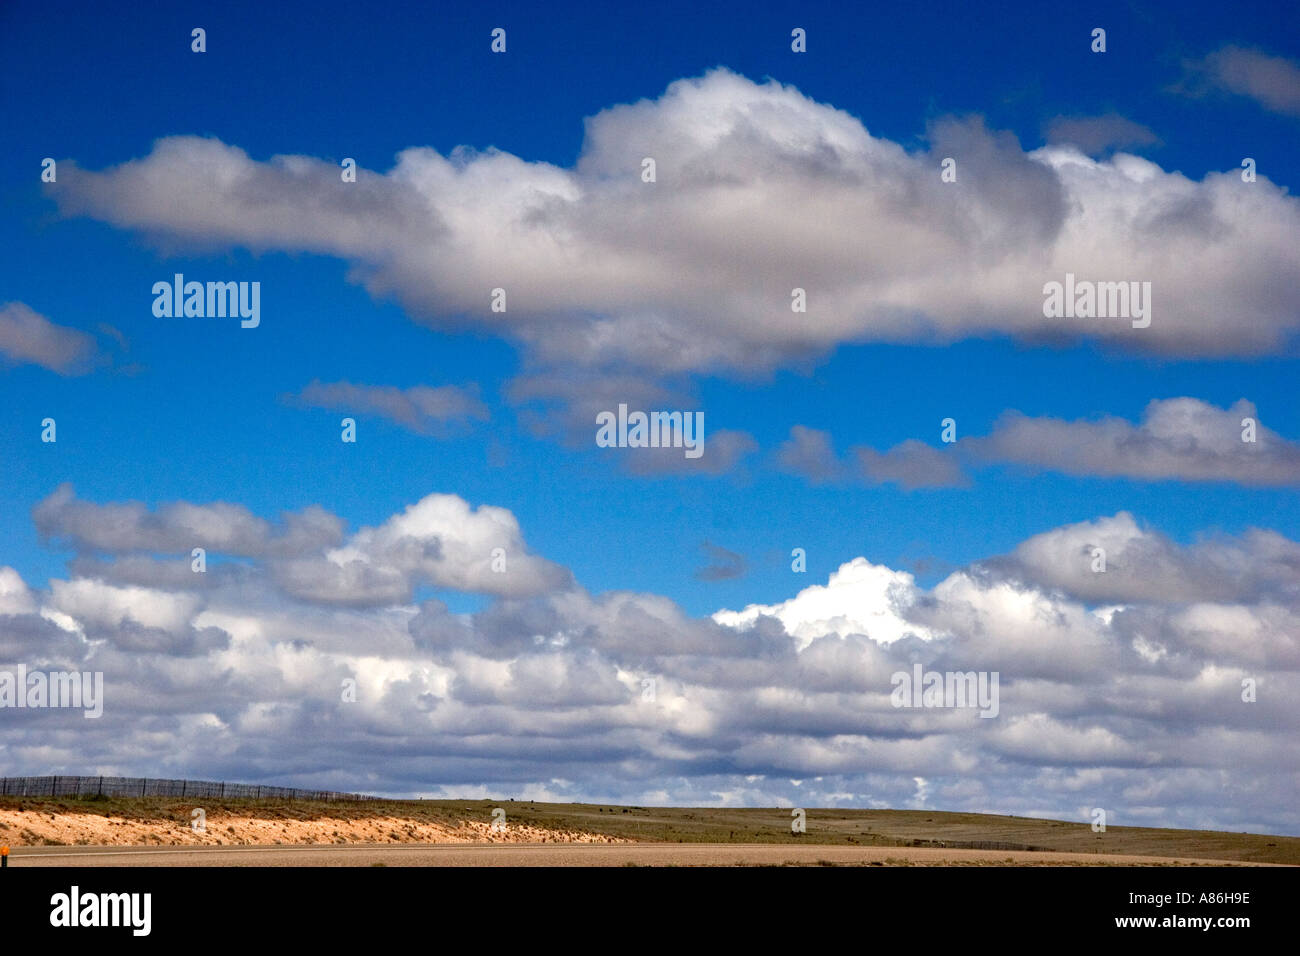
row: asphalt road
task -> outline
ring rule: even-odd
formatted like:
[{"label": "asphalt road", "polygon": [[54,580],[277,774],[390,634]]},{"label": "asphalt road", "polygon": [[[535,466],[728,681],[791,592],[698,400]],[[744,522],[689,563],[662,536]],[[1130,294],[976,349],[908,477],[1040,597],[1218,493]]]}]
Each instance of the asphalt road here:
[{"label": "asphalt road", "polygon": [[773,844],[692,844],[688,843],[592,844],[390,844],[168,847],[14,847],[9,866],[390,866],[702,866],[807,864],[888,865],[904,861],[915,865],[1096,864],[1125,865],[1243,865],[1235,862],[1140,856],[1071,853]]}]

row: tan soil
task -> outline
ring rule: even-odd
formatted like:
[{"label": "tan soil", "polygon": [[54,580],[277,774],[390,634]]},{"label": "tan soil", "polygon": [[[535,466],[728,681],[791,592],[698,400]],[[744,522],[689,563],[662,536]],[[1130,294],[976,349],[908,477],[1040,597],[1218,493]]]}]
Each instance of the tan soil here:
[{"label": "tan soil", "polygon": [[493,832],[490,822],[464,821],[455,826],[397,816],[346,818],[278,819],[222,810],[207,811],[204,833],[192,830],[187,810],[176,819],[135,819],[118,816],[72,812],[51,813],[0,808],[0,844],[15,846],[82,845],[105,846],[187,845],[191,844],[236,845],[383,843],[627,843],[619,838],[573,830],[553,830],[507,822],[504,832]]}]

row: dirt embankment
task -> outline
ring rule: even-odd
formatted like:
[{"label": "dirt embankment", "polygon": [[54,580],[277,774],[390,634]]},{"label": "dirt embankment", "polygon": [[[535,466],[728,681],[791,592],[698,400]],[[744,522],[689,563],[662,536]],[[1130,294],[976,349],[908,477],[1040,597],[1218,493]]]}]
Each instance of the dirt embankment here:
[{"label": "dirt embankment", "polygon": [[301,817],[273,809],[204,808],[201,830],[192,816],[193,805],[162,808],[152,816],[91,812],[71,808],[58,810],[0,807],[0,842],[12,846],[80,845],[84,846],[337,844],[360,843],[629,843],[616,837],[567,829],[552,829],[513,823],[507,818],[504,830],[493,830],[491,821],[426,819],[416,815],[381,815],[340,812],[337,816]]}]

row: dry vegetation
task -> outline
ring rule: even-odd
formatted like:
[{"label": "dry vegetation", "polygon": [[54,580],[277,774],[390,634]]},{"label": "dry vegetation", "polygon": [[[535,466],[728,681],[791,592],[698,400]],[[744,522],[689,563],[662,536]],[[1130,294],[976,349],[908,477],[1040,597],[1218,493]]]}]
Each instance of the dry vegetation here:
[{"label": "dry vegetation", "polygon": [[[302,802],[235,800],[223,801],[185,800],[169,797],[121,798],[4,798],[0,798],[0,842],[15,846],[103,846],[259,845],[377,843],[476,843],[619,842],[615,837],[577,831],[562,825],[542,827],[508,819],[504,833],[491,830],[491,806],[475,807],[457,802],[438,804],[422,801],[398,802]],[[203,829],[200,833],[192,827],[192,812],[197,808],[204,810]]]},{"label": "dry vegetation", "polygon": [[[1088,824],[1002,816],[922,811],[808,809],[806,835],[791,834],[788,809],[651,808],[576,804],[449,800],[334,803],[236,800],[187,802],[178,798],[7,798],[0,798],[0,842],[15,846],[64,845],[246,845],[359,843],[578,842],[791,843],[893,847],[1072,852],[1300,864],[1300,838],[1210,831],[1109,827],[1104,834],[1094,833]],[[491,830],[492,808],[505,808],[507,828],[503,834]],[[198,806],[206,813],[206,833],[191,830],[191,812]]]}]

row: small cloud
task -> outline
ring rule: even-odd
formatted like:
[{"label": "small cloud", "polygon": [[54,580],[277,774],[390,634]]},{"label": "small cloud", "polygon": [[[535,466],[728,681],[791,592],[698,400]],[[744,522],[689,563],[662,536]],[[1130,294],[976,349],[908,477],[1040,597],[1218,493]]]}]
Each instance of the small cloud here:
[{"label": "small cloud", "polygon": [[475,420],[487,420],[489,416],[487,408],[480,399],[477,384],[466,387],[450,385],[434,387],[419,386],[403,389],[391,386],[356,385],[348,382],[326,383],[314,381],[296,395],[285,396],[285,400],[300,407],[329,409],[334,411],[378,415],[418,434],[444,436],[454,428]]},{"label": "small cloud", "polygon": [[1143,125],[1112,112],[1103,115],[1095,116],[1056,117],[1047,124],[1044,133],[1046,141],[1051,145],[1072,144],[1091,156],[1096,156],[1115,149],[1157,145],[1160,141],[1153,131]]},{"label": "small cloud", "polygon": [[616,410],[620,403],[637,410],[687,409],[698,406],[699,402],[689,390],[659,381],[655,377],[605,369],[548,368],[531,372],[513,379],[505,390],[506,398],[519,409],[520,419],[525,428],[536,437],[558,437],[571,447],[593,447],[599,413]]},{"label": "small cloud", "polygon": [[694,576],[697,580],[710,581],[733,579],[743,576],[747,569],[747,563],[743,556],[705,541],[701,548],[709,555],[713,563],[696,570]]},{"label": "small cloud", "polygon": [[968,484],[968,480],[953,454],[913,439],[909,439],[882,453],[868,447],[855,447],[859,475],[870,484],[896,483],[904,489],[958,487]]},{"label": "small cloud", "polygon": [[120,330],[106,322],[101,322],[96,325],[97,330],[100,334],[112,339],[123,353],[129,351],[129,343],[124,333]]},{"label": "small cloud", "polygon": [[1170,90],[1192,96],[1203,96],[1212,91],[1221,91],[1254,99],[1264,109],[1291,116],[1300,116],[1300,66],[1293,60],[1268,55],[1258,50],[1228,45],[1199,60],[1186,63],[1184,78]]},{"label": "small cloud", "polygon": [[783,470],[804,476],[814,483],[832,482],[841,479],[845,473],[845,467],[836,455],[830,433],[800,425],[791,427],[790,437],[777,449],[777,465]]},{"label": "small cloud", "polygon": [[660,477],[676,475],[698,475],[719,476],[735,470],[741,459],[758,450],[758,444],[751,434],[736,430],[721,430],[705,437],[702,443],[703,454],[696,458],[686,457],[682,448],[674,447],[619,449],[627,472],[642,477]]},{"label": "small cloud", "polygon": [[93,336],[70,327],[57,325],[21,302],[11,302],[0,306],[0,359],[11,365],[35,364],[64,376],[85,374],[106,361],[106,357],[101,353]]},{"label": "small cloud", "polygon": [[896,483],[905,489],[965,486],[969,481],[953,452],[932,447],[914,439],[909,439],[883,452],[867,446],[855,446],[849,450],[848,463],[835,452],[833,440],[829,433],[795,424],[789,437],[776,451],[777,466],[784,470],[802,475],[814,483],[853,480],[870,485]]}]

